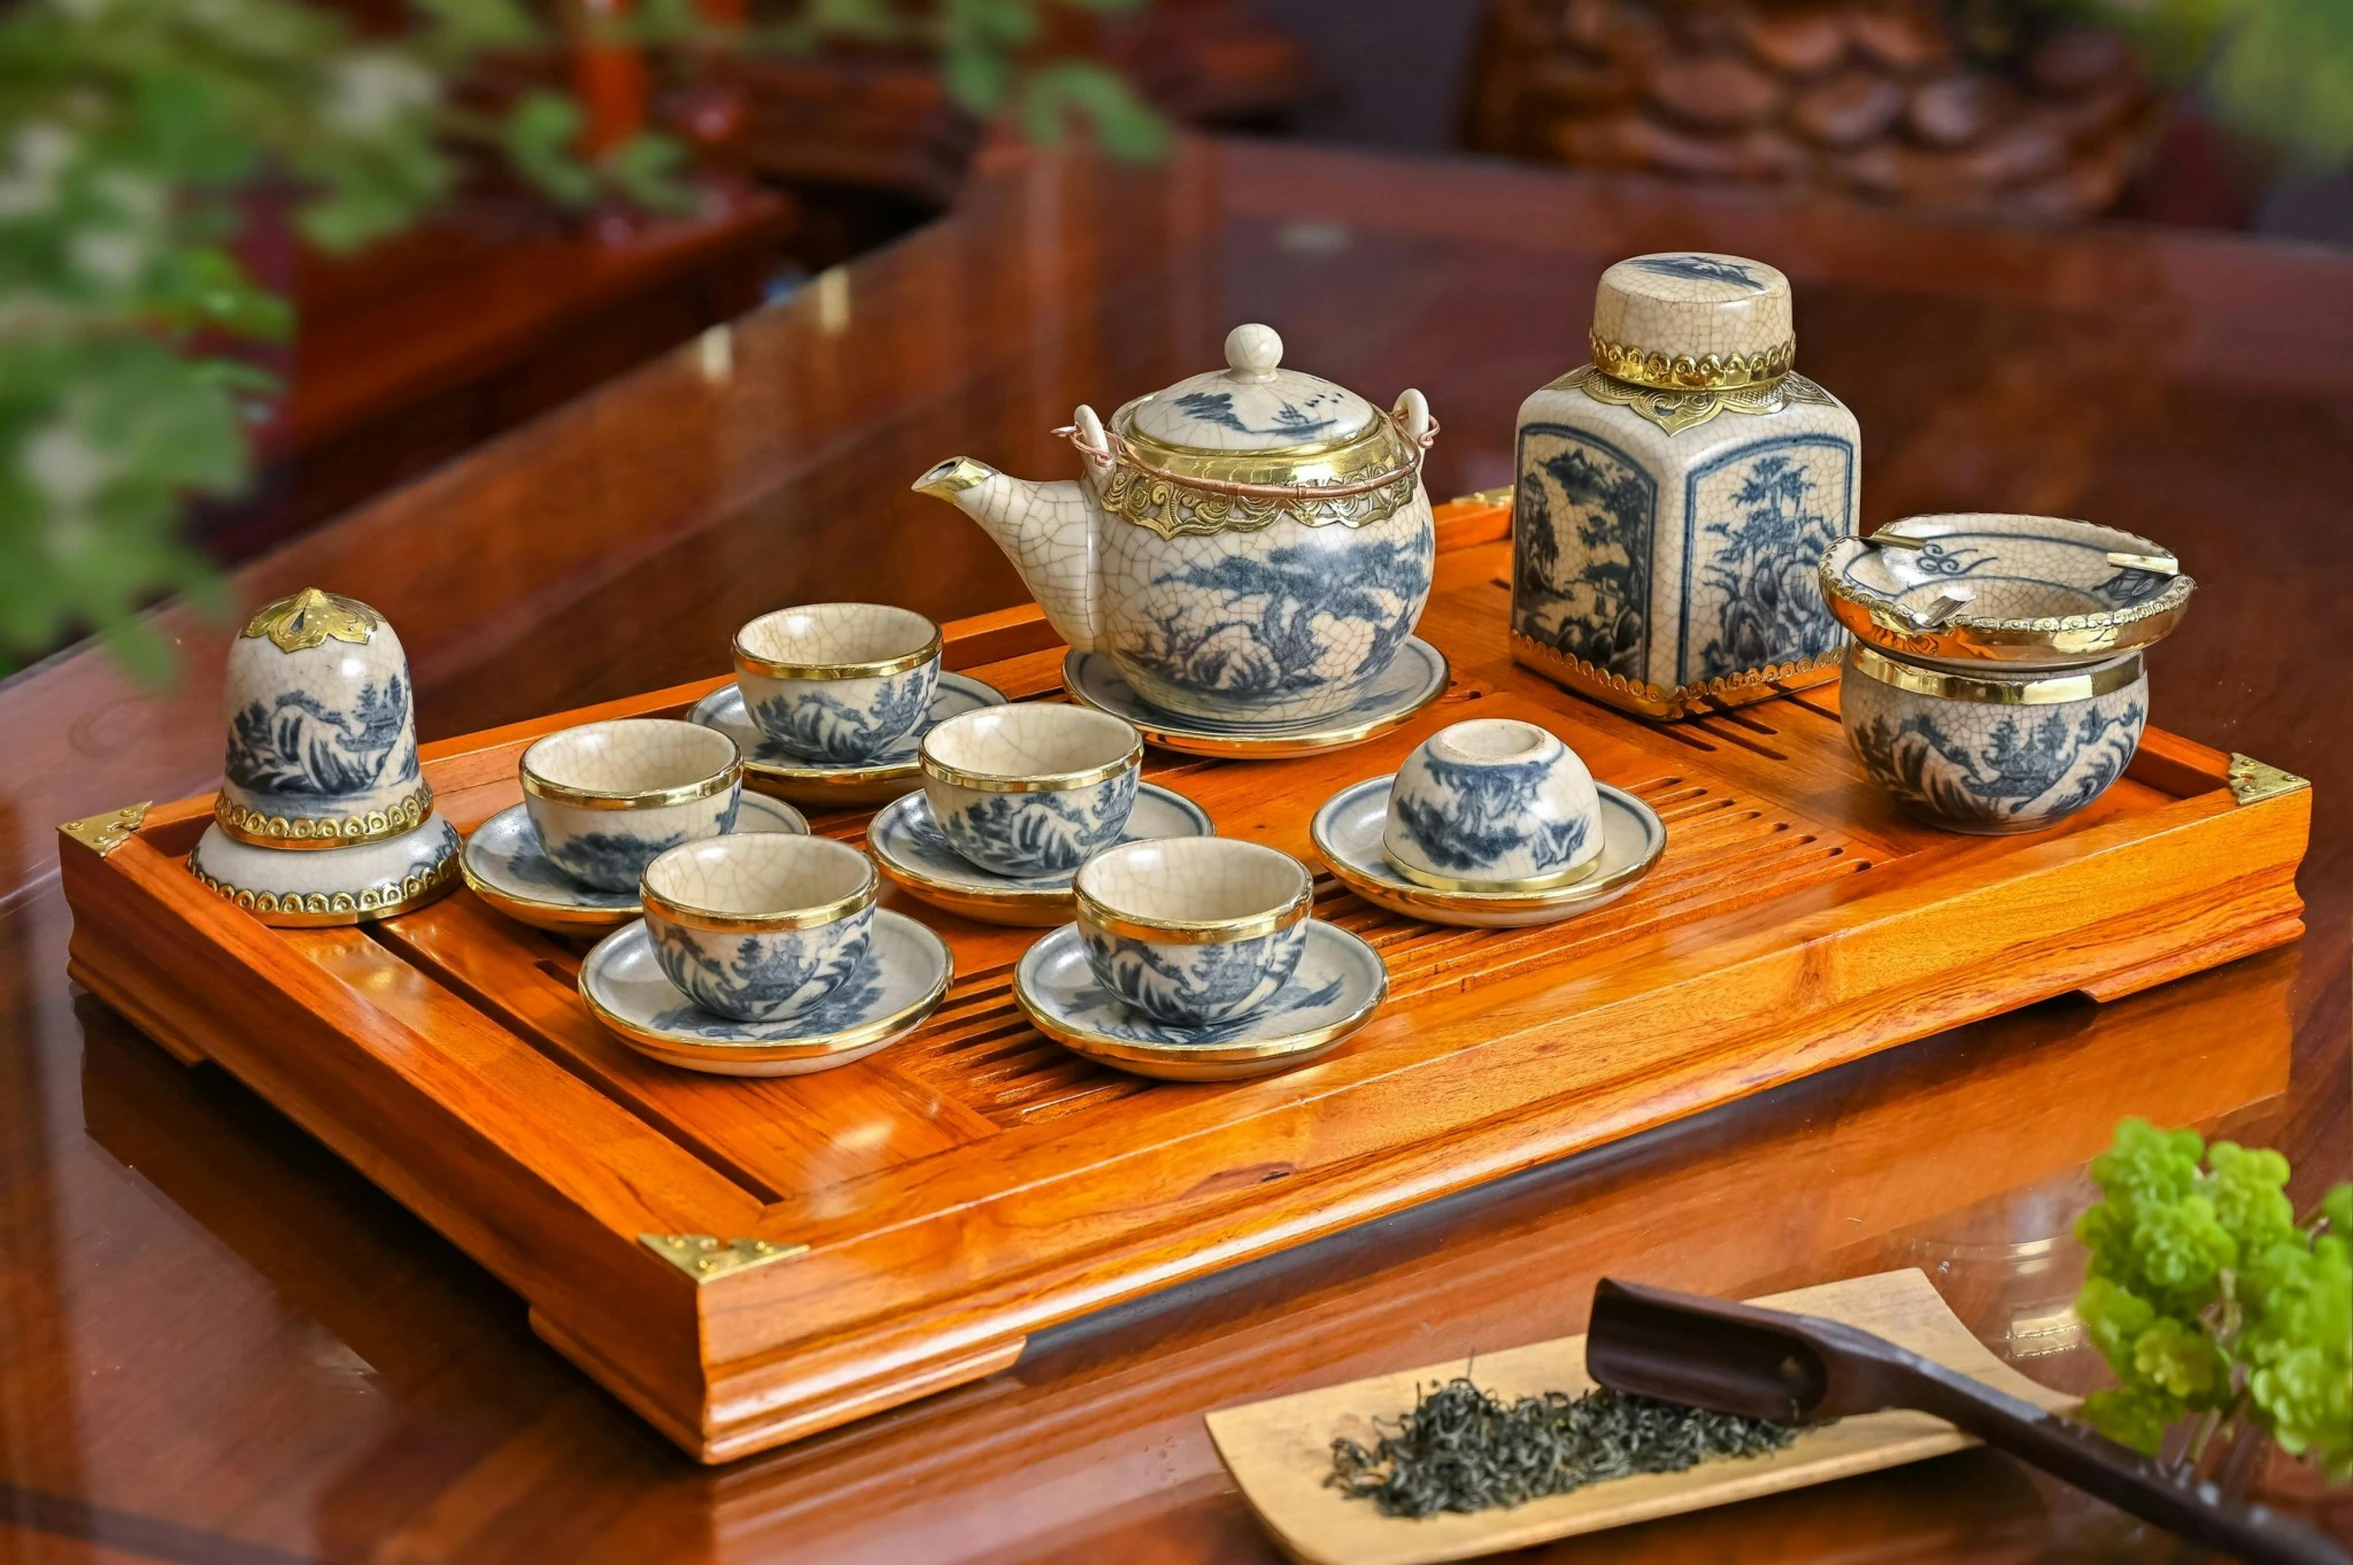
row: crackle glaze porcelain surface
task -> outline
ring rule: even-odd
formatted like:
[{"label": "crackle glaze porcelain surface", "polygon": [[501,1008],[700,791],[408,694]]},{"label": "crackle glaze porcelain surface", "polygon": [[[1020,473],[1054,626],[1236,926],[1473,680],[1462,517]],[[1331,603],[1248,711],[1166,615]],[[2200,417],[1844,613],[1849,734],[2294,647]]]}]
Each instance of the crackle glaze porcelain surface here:
[{"label": "crackle glaze porcelain surface", "polygon": [[224,693],[225,779],[218,815],[225,828],[249,841],[280,841],[293,845],[370,840],[412,830],[423,817],[431,797],[419,770],[408,665],[398,636],[375,610],[355,600],[310,589],[266,606],[251,618],[229,650]]},{"label": "crackle glaze porcelain surface", "polygon": [[1309,827],[1312,844],[1336,877],[1355,894],[1380,907],[1431,923],[1472,927],[1524,927],[1554,922],[1606,905],[1622,896],[1651,871],[1665,850],[1668,832],[1655,811],[1633,795],[1605,783],[1595,783],[1602,848],[1589,871],[1567,885],[1535,891],[1438,890],[1407,878],[1390,862],[1384,847],[1393,776],[1381,776],[1341,789],[1318,810]]},{"label": "crackle glaze porcelain surface", "polygon": [[790,834],[731,834],[677,847],[648,864],[643,881],[645,922],[657,959],[672,983],[700,1007],[740,1021],[776,1021],[805,1011],[853,980],[867,960],[877,881],[873,865],[859,851],[829,839]]},{"label": "crackle glaze porcelain surface", "polygon": [[2077,699],[2021,704],[2015,698],[2022,687],[2053,683],[2052,675],[1974,673],[1966,677],[1935,670],[1932,676],[1978,692],[1973,700],[1898,687],[1888,682],[1885,655],[1851,647],[1840,692],[1842,722],[1848,741],[1872,779],[1915,815],[1950,830],[1983,835],[2028,831],[2055,824],[2093,802],[2125,771],[2137,749],[2148,715],[2148,683],[2138,653],[2056,677],[2116,684],[2116,688]]},{"label": "crackle glaze porcelain surface", "polygon": [[[1649,716],[1677,716],[1702,699],[1731,704],[1773,695],[1767,677],[1828,678],[1844,637],[1814,581],[1815,564],[1835,540],[1857,530],[1860,431],[1851,413],[1828,392],[1785,367],[1729,388],[1673,390],[1621,381],[1588,364],[1531,395],[1519,411],[1514,509],[1513,646],[1517,659],[1578,691]],[[1700,276],[1655,276],[1651,294],[1628,294],[1605,281],[1597,312],[1619,309],[1623,327],[1657,333],[1653,346],[1674,355],[1750,343],[1787,328],[1787,285],[1773,269],[1726,256],[1644,257],[1611,270],[1691,261]],[[1714,273],[1737,264],[1766,290]]]},{"label": "crackle glaze porcelain surface", "polygon": [[1476,719],[1442,729],[1412,751],[1393,780],[1383,849],[1406,877],[1440,885],[1456,882],[1517,882],[1565,877],[1593,860],[1603,849],[1596,787],[1583,761],[1560,738],[1533,724],[1507,719]]},{"label": "crackle glaze porcelain surface", "polygon": [[[941,631],[923,615],[889,605],[841,602],[789,608],[761,616],[742,627],[734,641],[738,680],[749,714],[772,744],[798,759],[838,765],[870,761],[912,734],[931,706],[940,674]],[[911,668],[889,666],[919,658]],[[878,671],[851,671],[874,664]]]},{"label": "crackle glaze porcelain surface", "polygon": [[1103,985],[1079,928],[1065,925],[1034,943],[1015,969],[1016,1000],[1042,1031],[1073,1050],[1137,1073],[1177,1080],[1230,1080],[1290,1069],[1326,1054],[1366,1024],[1385,996],[1388,978],[1381,957],[1363,939],[1319,920],[1298,925],[1300,952],[1285,981],[1249,1014],[1205,1025],[1178,1025],[1155,1019]]},{"label": "crackle glaze porcelain surface", "polygon": [[[1042,927],[1067,922],[1073,915],[1072,870],[1033,876],[1004,876],[985,869],[959,854],[939,828],[926,795],[914,792],[878,810],[868,827],[867,844],[882,874],[917,897],[953,912],[990,922]],[[1214,835],[1214,825],[1205,809],[1174,790],[1153,783],[1140,783],[1119,841]]]},{"label": "crackle glaze porcelain surface", "polygon": [[[1075,878],[1078,929],[1099,982],[1126,1004],[1163,1023],[1195,1028],[1240,1018],[1268,1003],[1290,979],[1305,947],[1305,911],[1311,883],[1304,866],[1276,850],[1245,841],[1212,837],[1141,842],[1108,850],[1085,863]],[[1121,926],[1124,919],[1189,925],[1186,937]]]},{"label": "crackle glaze porcelain surface", "polygon": [[1971,668],[1989,662],[2044,668],[2086,665],[2151,646],[2178,626],[2197,584],[2173,567],[2171,552],[2148,538],[2078,520],[2017,514],[1959,513],[1905,517],[1864,538],[1841,540],[1824,555],[1818,575],[1834,613],[1861,639],[1909,659]]},{"label": "crackle glaze porcelain surface", "polygon": [[[1137,796],[1142,739],[1131,725],[1106,713],[1061,704],[1010,704],[968,713],[933,727],[921,742],[924,788],[934,826],[960,856],[999,876],[1032,877],[1072,872],[1092,854],[1120,838]],[[1045,786],[1060,778],[1066,786]]]},{"label": "crackle glaze porcelain surface", "polygon": [[1047,483],[1019,481],[966,457],[939,464],[915,486],[958,505],[991,533],[1071,648],[1104,656],[1140,697],[1168,714],[1240,724],[1283,723],[1328,716],[1354,706],[1384,673],[1417,624],[1430,590],[1435,547],[1429,500],[1419,476],[1420,451],[1434,431],[1418,393],[1407,392],[1389,419],[1332,383],[1280,368],[1281,340],[1267,327],[1243,326],[1227,338],[1228,367],[1122,406],[1108,432],[1089,408],[1076,415],[1082,479]]},{"label": "crackle glaze porcelain surface", "polygon": [[952,959],[944,940],[910,917],[877,909],[870,928],[868,959],[855,974],[820,1003],[778,1021],[742,1021],[701,1007],[686,999],[664,973],[644,922],[632,922],[601,941],[582,962],[578,988],[594,1015],[639,1051],[683,1069],[748,1077],[792,1076],[830,1069],[864,1058],[911,1032],[936,1008],[952,977]]},{"label": "crackle glaze porcelain surface", "polygon": [[[585,885],[564,874],[546,854],[524,804],[516,804],[488,818],[466,838],[461,865],[468,886],[503,913],[534,926],[564,932],[611,928],[639,915],[641,906],[636,885],[616,891]],[[807,820],[790,804],[748,791],[741,796],[731,832],[807,833]]]},{"label": "crackle glaze porcelain surface", "polygon": [[1350,706],[1330,714],[1283,723],[1250,724],[1174,716],[1146,703],[1107,657],[1073,650],[1064,659],[1063,683],[1075,701],[1129,721],[1153,743],[1188,752],[1232,757],[1296,755],[1353,744],[1401,724],[1445,694],[1451,674],[1446,659],[1431,643],[1410,636],[1386,670]]},{"label": "crackle glaze porcelain surface", "polygon": [[[731,830],[741,792],[741,760],[731,740],[709,728],[674,719],[633,718],[583,725],[546,736],[528,747],[520,761],[526,808],[547,857],[565,874],[589,886],[631,892],[650,860],[673,846]],[[587,802],[550,793],[550,789],[592,796]],[[668,793],[695,795],[665,803]]]},{"label": "crackle glaze porcelain surface", "polygon": [[927,710],[913,730],[867,761],[838,763],[808,761],[777,744],[750,718],[739,683],[722,686],[698,700],[686,720],[717,730],[735,741],[744,758],[747,776],[766,790],[789,793],[801,801],[833,805],[886,800],[915,785],[919,775],[919,744],[933,725],[961,713],[1005,703],[1004,695],[983,681],[953,671],[942,671]]},{"label": "crackle glaze porcelain surface", "polygon": [[375,920],[425,904],[459,884],[460,841],[454,828],[439,814],[429,813],[420,825],[395,837],[324,850],[292,852],[239,840],[213,822],[190,853],[189,867],[201,884],[272,923],[295,926],[348,924]]}]

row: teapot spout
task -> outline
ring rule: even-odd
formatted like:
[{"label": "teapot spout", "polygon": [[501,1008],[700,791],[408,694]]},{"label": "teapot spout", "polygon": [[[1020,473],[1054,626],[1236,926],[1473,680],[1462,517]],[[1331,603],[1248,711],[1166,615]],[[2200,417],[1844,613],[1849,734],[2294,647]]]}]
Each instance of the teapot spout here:
[{"label": "teapot spout", "polygon": [[1083,484],[1075,481],[1035,482],[1015,479],[978,460],[960,456],[935,465],[912,485],[913,490],[952,503],[981,525],[1012,563],[1056,632],[1076,651],[1091,651],[1095,642],[1095,500]]}]

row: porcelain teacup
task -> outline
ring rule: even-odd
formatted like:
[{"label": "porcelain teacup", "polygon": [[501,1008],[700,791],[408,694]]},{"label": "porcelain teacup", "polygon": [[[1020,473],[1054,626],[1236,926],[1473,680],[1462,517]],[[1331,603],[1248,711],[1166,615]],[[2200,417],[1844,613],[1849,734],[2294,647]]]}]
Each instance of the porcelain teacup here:
[{"label": "porcelain teacup", "polygon": [[782,609],[751,620],[735,636],[733,655],[746,710],[772,741],[797,757],[824,764],[845,765],[873,759],[909,734],[925,716],[934,695],[941,663],[942,632],[932,620],[910,610],[879,604],[837,602]]},{"label": "porcelain teacup", "polygon": [[1303,863],[1275,849],[1238,839],[1203,837],[1144,840],[1107,848],[1080,866],[1073,883],[1078,925],[1093,973],[1110,993],[1156,1020],[1178,1026],[1206,1026],[1246,1016],[1267,1004],[1293,976],[1306,947],[1313,881]]},{"label": "porcelain teacup", "polygon": [[1540,890],[1573,882],[1589,872],[1604,848],[1597,790],[1582,759],[1553,733],[1528,722],[1495,718],[1459,722],[1439,731],[1412,752],[1393,780],[1382,845],[1385,856],[1402,877],[1438,890]]},{"label": "porcelain teacup", "polygon": [[1078,706],[1057,704],[1010,704],[965,713],[931,728],[919,748],[925,791],[939,829],[956,852],[982,868],[1006,876],[1033,877],[1068,872],[1119,838],[1135,801],[1144,742],[1136,729],[1120,718]]},{"label": "porcelain teacup", "polygon": [[621,719],[578,726],[543,737],[524,751],[519,767],[526,808],[548,858],[563,872],[586,885],[613,891],[633,890],[651,859],[674,846],[729,831],[738,809],[743,763],[734,742],[716,730],[676,719]]},{"label": "porcelain teacup", "polygon": [[674,985],[706,1010],[744,1021],[773,1021],[796,1015],[832,994],[867,962],[879,877],[872,862],[855,848],[824,838],[782,833],[743,833],[689,843],[667,851],[647,865],[639,892],[656,961]]}]

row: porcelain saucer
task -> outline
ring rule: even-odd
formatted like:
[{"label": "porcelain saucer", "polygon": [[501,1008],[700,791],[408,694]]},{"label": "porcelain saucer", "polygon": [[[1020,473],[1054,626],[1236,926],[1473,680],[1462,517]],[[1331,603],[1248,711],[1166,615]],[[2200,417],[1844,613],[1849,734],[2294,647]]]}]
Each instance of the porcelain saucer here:
[{"label": "porcelain saucer", "polygon": [[1264,1008],[1235,1021],[1190,1029],[1159,1023],[1128,1007],[1102,986],[1091,969],[1077,925],[1067,925],[1039,939],[1016,965],[1015,999],[1039,1031],[1077,1053],[1137,1074],[1175,1081],[1231,1081],[1289,1069],[1325,1055],[1366,1023],[1385,997],[1388,979],[1382,958],[1363,940],[1333,925],[1310,920],[1306,950],[1291,981]]},{"label": "porcelain saucer", "polygon": [[1137,728],[1148,742],[1179,752],[1229,758],[1276,758],[1309,754],[1355,744],[1400,725],[1440,698],[1449,687],[1450,671],[1444,654],[1417,636],[1408,639],[1370,691],[1348,710],[1319,718],[1267,725],[1232,724],[1168,713],[1146,703],[1125,682],[1107,658],[1095,653],[1070,652],[1063,663],[1063,683],[1074,700],[1123,718]]},{"label": "porcelain saucer", "polygon": [[[927,796],[918,790],[879,810],[868,827],[867,846],[882,873],[913,896],[950,912],[984,922],[1037,927],[1068,923],[1075,913],[1071,886],[1075,871],[1036,877],[1009,877],[978,867],[954,851],[937,827]],[[1215,835],[1214,825],[1205,809],[1173,790],[1149,782],[1139,784],[1134,805],[1120,840]]]},{"label": "porcelain saucer", "polygon": [[1666,827],[1649,805],[1622,790],[1597,781],[1604,845],[1591,873],[1567,885],[1536,892],[1439,891],[1406,879],[1388,862],[1382,844],[1393,775],[1370,779],[1339,791],[1319,809],[1309,827],[1312,843],[1333,874],[1354,893],[1377,906],[1431,923],[1481,927],[1519,927],[1554,922],[1614,901],[1652,870],[1666,845]]},{"label": "porcelain saucer", "polygon": [[[577,934],[606,931],[637,917],[641,910],[636,891],[611,891],[585,886],[561,872],[546,856],[524,805],[518,804],[489,817],[468,837],[460,863],[466,884],[482,901],[518,921],[558,933]],[[747,791],[741,795],[732,831],[806,834],[809,826],[800,812],[789,804]]]},{"label": "porcelain saucer", "polygon": [[661,971],[642,918],[617,930],[591,949],[579,969],[579,992],[594,1017],[649,1057],[686,1069],[727,1075],[770,1077],[815,1073],[863,1058],[915,1029],[937,1007],[953,976],[952,954],[939,936],[906,915],[877,909],[871,928],[871,953],[861,973],[812,1009],[776,1022],[741,1022],[705,1009],[688,1000]]},{"label": "porcelain saucer", "polygon": [[958,673],[943,671],[925,717],[912,732],[874,760],[833,764],[805,761],[775,744],[748,715],[739,684],[730,683],[705,695],[688,713],[689,720],[720,730],[735,740],[745,759],[746,787],[799,803],[832,808],[887,802],[920,785],[919,746],[923,735],[942,720],[982,707],[1005,704],[1005,695],[983,681]]}]

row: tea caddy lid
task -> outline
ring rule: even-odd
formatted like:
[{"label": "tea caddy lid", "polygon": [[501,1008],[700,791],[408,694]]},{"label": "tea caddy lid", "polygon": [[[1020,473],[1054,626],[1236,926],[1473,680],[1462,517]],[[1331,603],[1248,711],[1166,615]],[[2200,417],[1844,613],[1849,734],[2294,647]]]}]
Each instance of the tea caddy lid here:
[{"label": "tea caddy lid", "polygon": [[1346,441],[1364,434],[1378,416],[1364,398],[1321,377],[1280,367],[1284,344],[1274,329],[1254,323],[1234,327],[1225,340],[1226,368],[1189,377],[1133,404],[1128,431],[1173,449],[1202,452],[1279,451]]},{"label": "tea caddy lid", "polygon": [[1618,262],[1605,271],[1598,285],[1591,339],[1595,366],[1613,378],[1666,391],[1722,389],[1775,380],[1793,367],[1795,350],[1789,282],[1782,272],[1764,263],[1732,255],[1685,251],[1643,255]]}]

